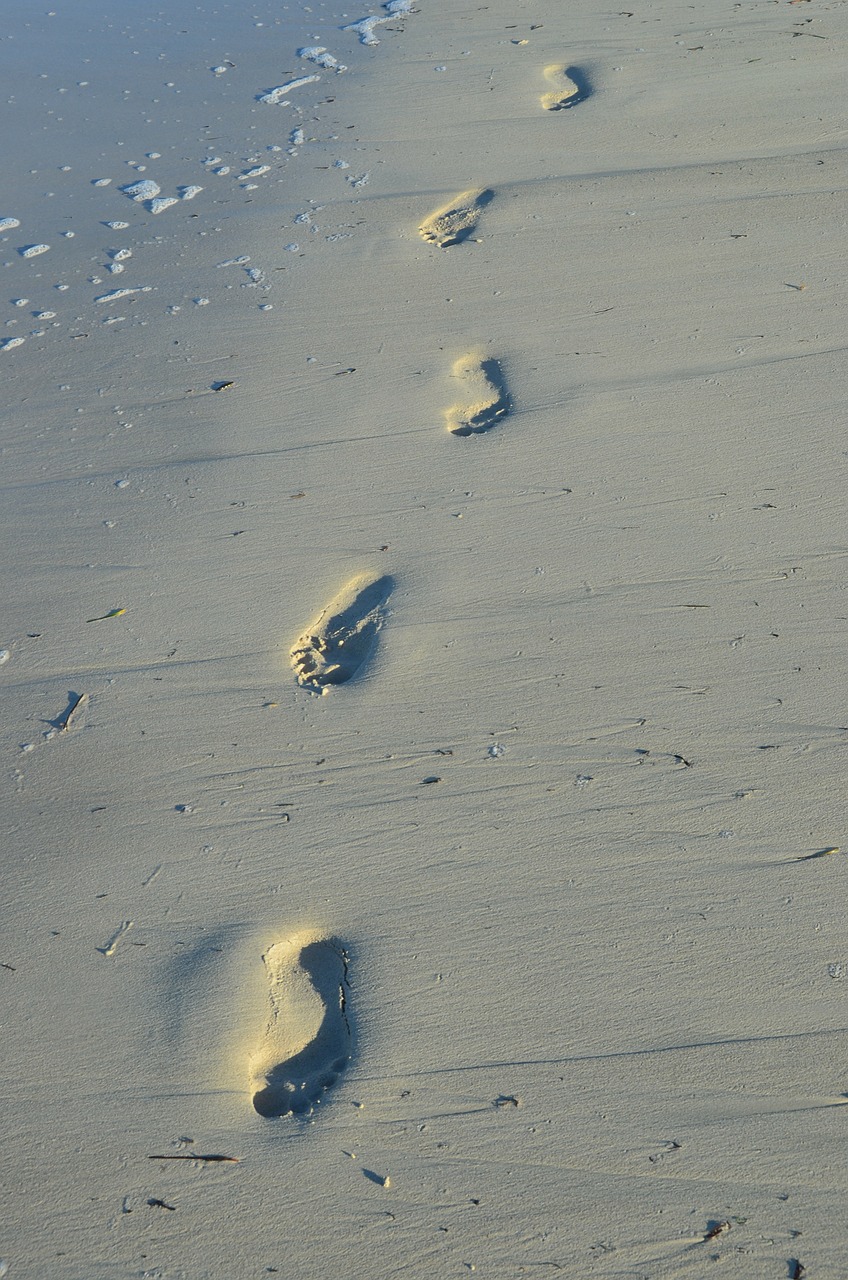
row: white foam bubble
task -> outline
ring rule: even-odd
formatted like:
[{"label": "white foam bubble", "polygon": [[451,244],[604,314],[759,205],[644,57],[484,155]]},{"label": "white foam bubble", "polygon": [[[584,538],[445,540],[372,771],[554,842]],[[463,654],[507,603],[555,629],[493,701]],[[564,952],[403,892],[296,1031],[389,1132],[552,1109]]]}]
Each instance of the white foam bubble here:
[{"label": "white foam bubble", "polygon": [[300,48],[297,52],[298,56],[323,68],[342,72],[346,70],[346,66],[342,64],[322,46]]},{"label": "white foam bubble", "polygon": [[20,220],[13,217],[4,217],[0,219],[0,233],[16,228],[20,226]]},{"label": "white foam bubble", "polygon": [[25,338],[20,336],[0,340],[0,351],[4,351],[11,350],[22,345],[25,341]]},{"label": "white foam bubble", "polygon": [[127,287],[114,290],[106,294],[97,296],[93,299],[95,303],[100,303],[109,302],[137,293],[151,292],[151,286],[138,286],[136,287]]},{"label": "white foam bubble", "polygon": [[149,179],[143,179],[136,182],[122,186],[120,190],[130,198],[138,202],[147,200],[151,200],[159,195],[161,189],[157,183]]},{"label": "white foam bubble", "polygon": [[297,78],[259,95],[258,100],[263,103],[274,105],[280,104],[287,93],[302,86],[319,81],[321,76],[313,75]]},{"label": "white foam bubble", "polygon": [[379,17],[368,17],[342,27],[341,30],[354,32],[358,34],[360,38],[360,42],[365,45],[375,46],[379,44],[379,40],[374,36],[374,28],[387,20]]},{"label": "white foam bubble", "polygon": [[355,32],[359,35],[361,44],[376,46],[379,42],[374,33],[376,27],[389,22],[392,18],[412,12],[412,0],[389,0],[383,6],[388,16],[384,17],[376,16],[370,16],[342,27],[342,30]]},{"label": "white foam bubble", "polygon": [[50,250],[50,246],[46,244],[33,244],[21,248],[18,252],[23,258],[31,258],[40,255]]},{"label": "white foam bubble", "polygon": [[178,197],[172,196],[155,197],[145,202],[145,206],[153,215],[158,214],[178,202]]}]

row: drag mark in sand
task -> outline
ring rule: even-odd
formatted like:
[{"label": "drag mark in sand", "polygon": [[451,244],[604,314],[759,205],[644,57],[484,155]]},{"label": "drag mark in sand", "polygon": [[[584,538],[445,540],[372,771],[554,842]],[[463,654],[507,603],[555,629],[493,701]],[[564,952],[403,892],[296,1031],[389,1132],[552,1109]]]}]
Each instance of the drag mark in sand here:
[{"label": "drag mark in sand", "polygon": [[475,190],[471,189],[462,193],[440,209],[436,210],[421,224],[419,231],[423,238],[441,248],[446,248],[468,239],[475,230],[482,210],[494,197],[494,193],[491,189]]},{"label": "drag mark in sand", "polygon": [[324,610],[310,629],[301,636],[291,651],[291,660],[298,684],[309,691],[324,695],[330,686],[344,683],[354,677],[373,654],[379,632],[385,619],[385,606],[395,583],[388,574],[375,579],[362,575],[354,578]]},{"label": "drag mark in sand", "polygon": [[554,64],[544,70],[545,79],[554,87],[553,91],[542,95],[541,104],[544,109],[552,111],[568,109],[582,103],[590,96],[592,91],[590,83],[584,72],[579,67]]},{"label": "drag mark in sand", "polygon": [[270,1013],[262,1044],[250,1063],[250,1083],[253,1105],[258,1114],[269,1119],[287,1116],[308,1116],[348,1064],[351,1056],[351,1032],[347,1014],[348,956],[339,941],[306,932],[272,945],[263,958],[269,982]]},{"label": "drag mark in sand", "polygon": [[500,364],[497,360],[482,358],[479,353],[472,353],[455,361],[451,376],[460,380],[463,386],[463,399],[444,413],[448,428],[453,435],[466,436],[485,432],[510,411],[510,400]]}]

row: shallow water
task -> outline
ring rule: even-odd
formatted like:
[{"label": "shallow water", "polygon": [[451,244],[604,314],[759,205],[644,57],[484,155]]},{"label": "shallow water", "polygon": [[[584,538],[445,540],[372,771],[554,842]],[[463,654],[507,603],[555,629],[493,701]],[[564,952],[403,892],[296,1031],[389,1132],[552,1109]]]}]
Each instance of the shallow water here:
[{"label": "shallow water", "polygon": [[[250,243],[234,254],[195,251],[199,237],[214,238],[222,216],[229,220],[242,209],[253,214],[283,181],[289,190],[295,182],[304,119],[311,119],[316,103],[342,94],[344,80],[372,75],[373,50],[362,48],[358,33],[341,31],[352,15],[339,4],[317,6],[223,5],[182,1],[163,11],[154,6],[83,2],[34,15],[31,5],[15,2],[4,9],[5,40],[0,41],[0,70],[6,91],[3,183],[0,198],[0,260],[5,288],[0,293],[0,349],[24,367],[33,356],[67,340],[70,328],[83,333],[90,347],[92,332],[183,307],[213,306],[233,282],[227,275],[198,272],[196,292],[188,299],[162,298],[163,259],[182,260],[194,252],[199,267],[214,271],[229,258],[257,291],[256,306],[272,306],[261,269],[249,263]],[[379,20],[394,21],[379,7]],[[124,313],[131,297],[133,317]],[[65,363],[77,357],[66,349]],[[284,247],[296,253],[294,239]]]}]

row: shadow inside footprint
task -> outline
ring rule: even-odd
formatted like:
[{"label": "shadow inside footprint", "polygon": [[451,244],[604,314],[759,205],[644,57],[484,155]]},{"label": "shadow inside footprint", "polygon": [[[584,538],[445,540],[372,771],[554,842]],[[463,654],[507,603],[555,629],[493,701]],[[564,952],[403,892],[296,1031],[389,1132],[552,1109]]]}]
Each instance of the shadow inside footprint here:
[{"label": "shadow inside footprint", "polygon": [[492,358],[482,361],[473,376],[487,388],[482,403],[469,406],[464,412],[453,410],[453,419],[449,428],[453,435],[464,437],[485,432],[510,411],[511,404],[500,362]]},{"label": "shadow inside footprint", "polygon": [[298,684],[314,692],[323,693],[327,687],[348,682],[371,657],[385,616],[384,606],[394,587],[394,580],[389,574],[356,588],[362,580],[357,580],[324,611],[315,627],[301,638],[293,649],[291,656]]},{"label": "shadow inside footprint", "polygon": [[587,100],[592,94],[593,90],[589,78],[581,68],[576,66],[550,68],[546,74],[551,83],[564,82],[560,91],[544,95],[543,102],[545,109],[553,111],[569,109]]},{"label": "shadow inside footprint", "polygon": [[481,212],[494,198],[494,191],[489,189],[467,191],[458,196],[451,202],[433,213],[421,226],[419,230],[424,239],[435,244],[444,249],[461,243],[469,239],[475,231]]},{"label": "shadow inside footprint", "polygon": [[[350,1062],[352,1042],[346,1006],[347,970],[347,954],[331,941],[315,941],[303,947],[296,962],[300,972],[305,975],[324,1007],[324,1013],[316,1033],[304,1047],[265,1072],[265,1086],[253,1094],[253,1106],[261,1117],[273,1119],[289,1115],[304,1116],[311,1114],[325,1092],[333,1086]],[[277,1016],[283,1020],[296,1018],[296,1010],[286,1010],[286,991],[277,992]]]}]

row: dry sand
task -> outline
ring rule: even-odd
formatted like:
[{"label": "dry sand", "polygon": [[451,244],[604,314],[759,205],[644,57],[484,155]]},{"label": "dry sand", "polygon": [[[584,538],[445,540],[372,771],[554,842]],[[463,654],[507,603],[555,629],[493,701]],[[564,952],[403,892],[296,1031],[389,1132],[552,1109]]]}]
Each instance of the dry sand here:
[{"label": "dry sand", "polygon": [[[5,1145],[0,1253],[11,1279],[350,1277],[606,1277],[844,1277],[848,1250],[844,1205],[848,860],[836,848],[844,837],[845,471],[845,4],[656,2],[631,13],[552,0],[426,1],[370,33],[337,30],[380,7],[346,12],[82,3],[48,12],[10,2],[2,63],[8,99],[2,242],[6,284],[3,377],[3,914],[0,980]],[[297,47],[326,48],[347,70],[318,65]]]}]

